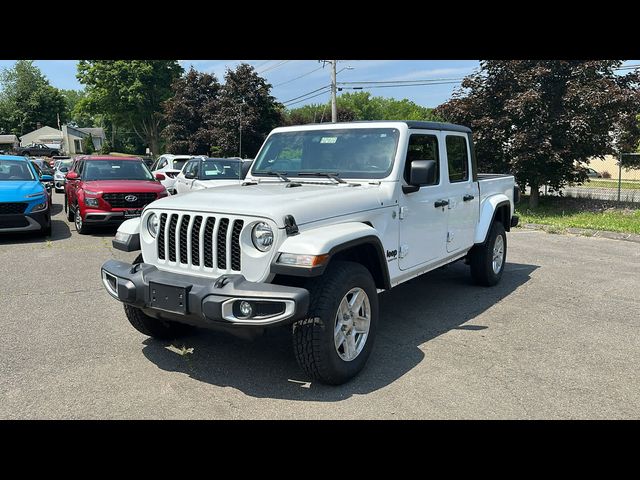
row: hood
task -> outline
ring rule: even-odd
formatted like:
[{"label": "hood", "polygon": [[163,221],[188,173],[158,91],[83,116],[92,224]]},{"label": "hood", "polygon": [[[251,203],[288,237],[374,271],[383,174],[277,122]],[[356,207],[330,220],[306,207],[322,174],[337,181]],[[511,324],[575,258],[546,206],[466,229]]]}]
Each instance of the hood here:
[{"label": "hood", "polygon": [[256,185],[234,185],[200,190],[161,199],[154,202],[150,208],[161,208],[212,213],[265,217],[274,220],[280,228],[284,226],[283,219],[285,215],[293,215],[298,225],[357,212],[379,208],[387,205],[391,196],[384,184],[367,184],[363,183],[359,186],[349,186],[349,184],[328,184],[324,185],[304,184],[298,187],[287,188],[285,182],[267,182]]},{"label": "hood", "polygon": [[34,199],[25,198],[27,197],[25,196],[37,193],[46,192],[45,188],[39,181],[30,180],[26,181],[0,181],[0,202],[16,202],[29,201]]},{"label": "hood", "polygon": [[228,179],[224,180],[196,180],[196,185],[201,185],[206,188],[218,187],[234,185],[239,185],[243,181],[238,179]]},{"label": "hood", "polygon": [[95,181],[88,181],[84,182],[85,188],[96,192],[115,193],[124,193],[135,192],[139,193],[146,192],[161,192],[165,190],[164,186],[160,183],[156,181],[138,180],[99,180]]}]

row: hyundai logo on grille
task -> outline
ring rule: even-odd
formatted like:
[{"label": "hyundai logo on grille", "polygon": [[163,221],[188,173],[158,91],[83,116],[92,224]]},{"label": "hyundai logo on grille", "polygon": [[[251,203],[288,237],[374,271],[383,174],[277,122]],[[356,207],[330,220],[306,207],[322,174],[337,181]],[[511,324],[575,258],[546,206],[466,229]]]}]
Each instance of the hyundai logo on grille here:
[{"label": "hyundai logo on grille", "polygon": [[128,195],[124,197],[127,202],[135,202],[138,198],[137,196],[133,195]]}]

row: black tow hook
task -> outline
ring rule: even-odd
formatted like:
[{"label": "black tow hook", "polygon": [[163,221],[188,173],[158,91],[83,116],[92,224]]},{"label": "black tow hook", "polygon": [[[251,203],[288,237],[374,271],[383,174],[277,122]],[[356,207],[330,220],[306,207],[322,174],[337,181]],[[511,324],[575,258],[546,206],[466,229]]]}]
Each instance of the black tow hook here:
[{"label": "black tow hook", "polygon": [[227,284],[229,283],[230,279],[225,275],[224,275],[220,277],[215,281],[214,286],[216,288],[222,288]]}]

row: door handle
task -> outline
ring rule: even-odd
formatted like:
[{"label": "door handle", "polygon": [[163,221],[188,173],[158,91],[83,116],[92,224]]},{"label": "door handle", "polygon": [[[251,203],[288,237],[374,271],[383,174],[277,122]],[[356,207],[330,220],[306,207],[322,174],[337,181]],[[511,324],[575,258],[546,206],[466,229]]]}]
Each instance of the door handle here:
[{"label": "door handle", "polygon": [[439,200],[434,203],[434,207],[437,208],[445,207],[445,206],[449,205],[449,201],[447,200]]},{"label": "door handle", "polygon": [[470,201],[474,199],[475,197],[472,195],[466,195],[463,197],[463,201]]}]

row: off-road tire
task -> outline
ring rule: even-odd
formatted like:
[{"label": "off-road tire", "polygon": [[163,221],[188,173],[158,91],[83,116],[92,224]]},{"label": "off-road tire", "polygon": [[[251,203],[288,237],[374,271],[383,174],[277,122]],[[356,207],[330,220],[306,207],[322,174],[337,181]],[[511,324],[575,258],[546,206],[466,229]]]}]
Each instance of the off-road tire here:
[{"label": "off-road tire", "polygon": [[[310,280],[306,286],[310,293],[310,305],[306,318],[293,324],[292,334],[294,353],[301,369],[313,379],[322,383],[336,385],[347,382],[363,369],[372,350],[376,334],[378,315],[378,297],[375,283],[369,271],[362,265],[354,262],[334,261],[327,268],[323,275]],[[371,317],[369,330],[365,345],[357,357],[350,361],[341,360],[334,343],[334,329],[337,310],[343,297],[354,287],[359,287],[364,290],[369,299],[371,310]]]},{"label": "off-road tire", "polygon": [[125,304],[124,307],[125,313],[131,325],[140,332],[150,337],[167,340],[181,337],[191,332],[193,328],[188,325],[179,323],[156,319],[145,314],[141,309]]},{"label": "off-road tire", "polygon": [[[506,234],[502,223],[498,221],[494,221],[488,233],[486,241],[483,244],[474,246],[471,250],[468,255],[469,264],[471,268],[471,276],[476,284],[486,286],[494,286],[499,282],[502,276],[506,262],[507,244]],[[494,272],[493,267],[493,253],[495,244],[498,237],[502,237],[503,242],[503,255],[502,264],[498,272]]]}]

